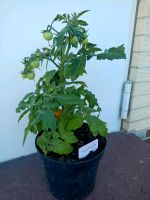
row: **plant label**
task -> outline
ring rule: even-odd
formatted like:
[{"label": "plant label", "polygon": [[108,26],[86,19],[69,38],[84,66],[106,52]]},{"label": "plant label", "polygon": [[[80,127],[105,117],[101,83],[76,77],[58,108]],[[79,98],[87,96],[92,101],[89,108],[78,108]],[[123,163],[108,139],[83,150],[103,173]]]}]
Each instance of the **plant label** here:
[{"label": "plant label", "polygon": [[98,148],[98,139],[95,139],[95,140],[85,145],[80,148],[79,147],[78,154],[79,159],[81,159],[85,157],[91,152],[95,152]]}]

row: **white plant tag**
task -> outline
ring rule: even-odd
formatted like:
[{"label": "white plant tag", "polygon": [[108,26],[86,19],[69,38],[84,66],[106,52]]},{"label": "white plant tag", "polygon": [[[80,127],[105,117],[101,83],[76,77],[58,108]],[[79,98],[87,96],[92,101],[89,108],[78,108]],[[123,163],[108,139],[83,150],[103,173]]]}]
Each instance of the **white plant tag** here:
[{"label": "white plant tag", "polygon": [[95,140],[85,145],[80,148],[79,147],[78,154],[79,159],[86,157],[90,152],[95,152],[98,148],[98,139],[95,139]]}]

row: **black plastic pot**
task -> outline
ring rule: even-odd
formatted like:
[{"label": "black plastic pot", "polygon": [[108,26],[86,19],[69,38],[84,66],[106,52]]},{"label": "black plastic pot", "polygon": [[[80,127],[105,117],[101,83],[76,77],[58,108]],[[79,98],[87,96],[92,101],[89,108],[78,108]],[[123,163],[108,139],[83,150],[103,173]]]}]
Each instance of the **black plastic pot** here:
[{"label": "black plastic pot", "polygon": [[50,159],[42,154],[38,146],[36,144],[36,147],[44,163],[45,170],[48,182],[49,189],[50,191],[53,196],[60,200],[81,200],[83,199],[90,194],[93,189],[95,185],[95,182],[96,174],[99,162],[101,159],[103,155],[106,144],[106,142],[104,148],[104,149],[93,157],[89,159],[83,161],[69,162],[71,163],[66,162],[66,163],[59,161]]}]

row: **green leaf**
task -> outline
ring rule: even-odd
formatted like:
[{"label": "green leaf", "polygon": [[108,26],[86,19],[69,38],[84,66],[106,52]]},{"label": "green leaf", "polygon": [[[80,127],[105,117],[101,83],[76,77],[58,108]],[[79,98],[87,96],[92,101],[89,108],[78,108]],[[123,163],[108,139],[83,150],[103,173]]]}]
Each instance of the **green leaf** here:
[{"label": "green leaf", "polygon": [[28,134],[30,130],[30,126],[29,125],[25,128],[24,133],[23,144],[23,146],[25,142]]},{"label": "green leaf", "polygon": [[93,57],[95,53],[101,51],[101,49],[96,47],[93,47],[89,48],[86,52],[86,53],[88,56],[89,57]]},{"label": "green leaf", "polygon": [[69,117],[70,116],[68,116],[71,109],[72,108],[69,108],[73,106],[65,106],[63,110],[62,111],[61,116],[59,121],[58,126],[59,133],[63,133],[64,131],[65,129],[66,131],[66,127]]},{"label": "green leaf", "polygon": [[57,95],[56,98],[59,103],[63,105],[73,105],[76,104],[74,105],[78,104],[82,104],[82,101],[78,96],[66,94],[61,94],[63,95]]},{"label": "green leaf", "polygon": [[93,43],[91,43],[89,42],[86,46],[87,49],[94,48],[95,46],[95,49],[97,45]]},{"label": "green leaf", "polygon": [[38,124],[37,122],[37,126],[36,124],[38,132],[41,132],[43,130],[43,126],[41,120]]},{"label": "green leaf", "polygon": [[85,21],[81,20],[77,20],[77,23],[82,26],[87,26],[89,24]]},{"label": "green leaf", "polygon": [[50,142],[50,144],[51,145],[47,146],[48,151],[52,151],[61,155],[66,154],[68,154],[72,152],[73,150],[73,148],[71,144],[66,142],[59,139],[54,139],[56,138],[52,139]]},{"label": "green leaf", "polygon": [[75,54],[71,53],[68,55],[68,57],[67,61],[69,61],[65,64],[64,69],[64,76],[66,79],[70,79],[71,75],[71,69],[72,71],[71,65],[72,64],[70,64],[73,59],[75,58]]},{"label": "green leaf", "polygon": [[37,127],[35,126],[30,126],[30,132],[36,134],[38,133]]},{"label": "green leaf", "polygon": [[97,60],[102,60],[109,59],[107,60],[122,59],[126,59],[125,49],[124,45],[122,45],[120,46],[111,48],[107,50],[104,51],[106,52],[97,55]]},{"label": "green leaf", "polygon": [[30,132],[34,133],[35,135],[36,133],[41,131],[43,127],[39,130],[40,122],[41,122],[39,117],[36,111],[31,110],[28,117],[29,118]]},{"label": "green leaf", "polygon": [[65,35],[67,32],[69,28],[69,25],[66,25],[60,32],[57,38],[57,45],[60,46],[61,46],[64,40]]},{"label": "green leaf", "polygon": [[79,13],[78,13],[77,17],[78,15],[78,19],[81,15],[86,14],[84,13],[91,11],[89,10],[85,10],[83,11]]},{"label": "green leaf", "polygon": [[23,101],[24,101],[34,94],[34,92],[29,92],[31,93],[26,94],[22,100]]},{"label": "green leaf", "polygon": [[57,103],[50,103],[49,106],[49,108],[56,108],[60,105]]},{"label": "green leaf", "polygon": [[83,123],[83,119],[82,115],[78,114],[75,115],[69,119],[67,127],[68,130],[75,130],[80,127],[81,127],[81,126]]},{"label": "green leaf", "polygon": [[44,103],[44,105],[42,105],[42,107],[48,110],[53,110],[54,108],[58,108],[59,106],[59,104],[55,102],[50,102],[52,101],[48,98]]},{"label": "green leaf", "polygon": [[22,111],[20,110],[25,110],[29,105],[32,99],[34,99],[34,94],[35,93],[31,92],[27,94],[26,94],[23,99],[19,102],[17,109],[16,107],[16,112],[19,113]]},{"label": "green leaf", "polygon": [[36,85],[36,91],[40,91],[41,89],[41,84],[43,80],[43,77],[41,77],[38,81]]},{"label": "green leaf", "polygon": [[54,77],[56,73],[56,70],[52,70],[47,72],[46,73],[44,77],[44,80],[47,86],[48,85],[49,85],[50,82]]},{"label": "green leaf", "polygon": [[29,110],[25,110],[20,116],[18,120],[18,124],[19,122],[24,116],[25,115],[29,112]]},{"label": "green leaf", "polygon": [[60,21],[65,19],[65,17],[59,14],[57,14],[57,15],[54,19],[53,21]]},{"label": "green leaf", "polygon": [[38,112],[38,116],[39,118],[42,122],[44,130],[45,129],[51,129],[53,131],[57,130],[56,129],[56,118],[54,117],[54,113],[50,110],[42,110]]},{"label": "green leaf", "polygon": [[106,126],[106,123],[99,119],[98,117],[94,116],[88,116],[86,119],[90,129],[94,137],[95,135],[95,138],[98,134],[104,137],[106,137],[108,130]]},{"label": "green leaf", "polygon": [[83,81],[73,81],[71,82],[66,82],[66,85],[75,84],[79,84],[85,87],[87,87],[86,83]]},{"label": "green leaf", "polygon": [[59,138],[60,136],[58,132],[57,131],[53,131],[55,132],[52,132],[52,137],[55,138]]},{"label": "green leaf", "polygon": [[90,60],[93,56],[94,55],[87,55],[87,60]]},{"label": "green leaf", "polygon": [[71,67],[72,67],[71,74],[71,79],[72,81],[76,80],[79,76],[86,72],[85,70],[86,62],[86,55],[84,54],[82,55],[77,57],[73,59]]},{"label": "green leaf", "polygon": [[28,105],[27,102],[21,101],[20,101],[17,108],[16,109],[16,113],[20,113],[21,111],[26,109]]},{"label": "green leaf", "polygon": [[71,77],[71,69],[72,71],[71,65],[65,65],[64,70],[64,76],[67,80],[68,79]]},{"label": "green leaf", "polygon": [[99,110],[94,109],[90,107],[88,107],[82,106],[81,109],[82,109],[84,113],[89,114],[90,113],[99,112]]},{"label": "green leaf", "polygon": [[50,132],[48,135],[48,132],[43,132],[42,135],[37,138],[37,144],[41,149],[46,156],[47,152],[47,148],[46,147],[49,140],[49,136]]},{"label": "green leaf", "polygon": [[86,90],[86,94],[85,97],[88,102],[90,107],[92,108],[97,105],[97,100],[94,94],[93,95],[90,91]]},{"label": "green leaf", "polygon": [[79,140],[77,138],[72,131],[65,130],[64,129],[62,133],[61,131],[61,138],[66,142],[71,143],[75,143]]}]

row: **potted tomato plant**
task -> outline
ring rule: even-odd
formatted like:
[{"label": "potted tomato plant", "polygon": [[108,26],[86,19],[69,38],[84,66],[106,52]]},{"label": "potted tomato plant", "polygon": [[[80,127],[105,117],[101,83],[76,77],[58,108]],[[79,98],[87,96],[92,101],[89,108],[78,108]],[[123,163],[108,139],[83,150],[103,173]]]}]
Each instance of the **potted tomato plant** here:
[{"label": "potted tomato plant", "polygon": [[[101,109],[95,96],[88,88],[85,82],[78,79],[81,76],[86,73],[86,65],[87,61],[93,58],[100,60],[126,59],[125,50],[123,45],[117,47],[113,47],[103,52],[97,45],[88,41],[88,32],[86,27],[89,23],[79,18],[89,10],[86,10],[79,13],[57,15],[52,22],[46,29],[42,31],[44,39],[48,42],[47,46],[42,49],[38,49],[30,56],[23,59],[24,68],[22,72],[22,77],[30,80],[34,79],[36,70],[46,65],[46,73],[37,81],[35,91],[28,93],[20,102],[16,110],[17,113],[21,113],[19,121],[28,113],[28,117],[29,121],[24,132],[24,143],[29,132],[36,134],[35,145],[44,162],[45,169],[48,180],[50,191],[55,197],[61,200],[79,200],[84,198],[91,192],[94,187],[97,168],[99,161],[102,157],[106,145],[107,127],[106,123],[99,118]],[[57,30],[53,27],[55,22],[60,23],[65,26],[61,30]]]}]

